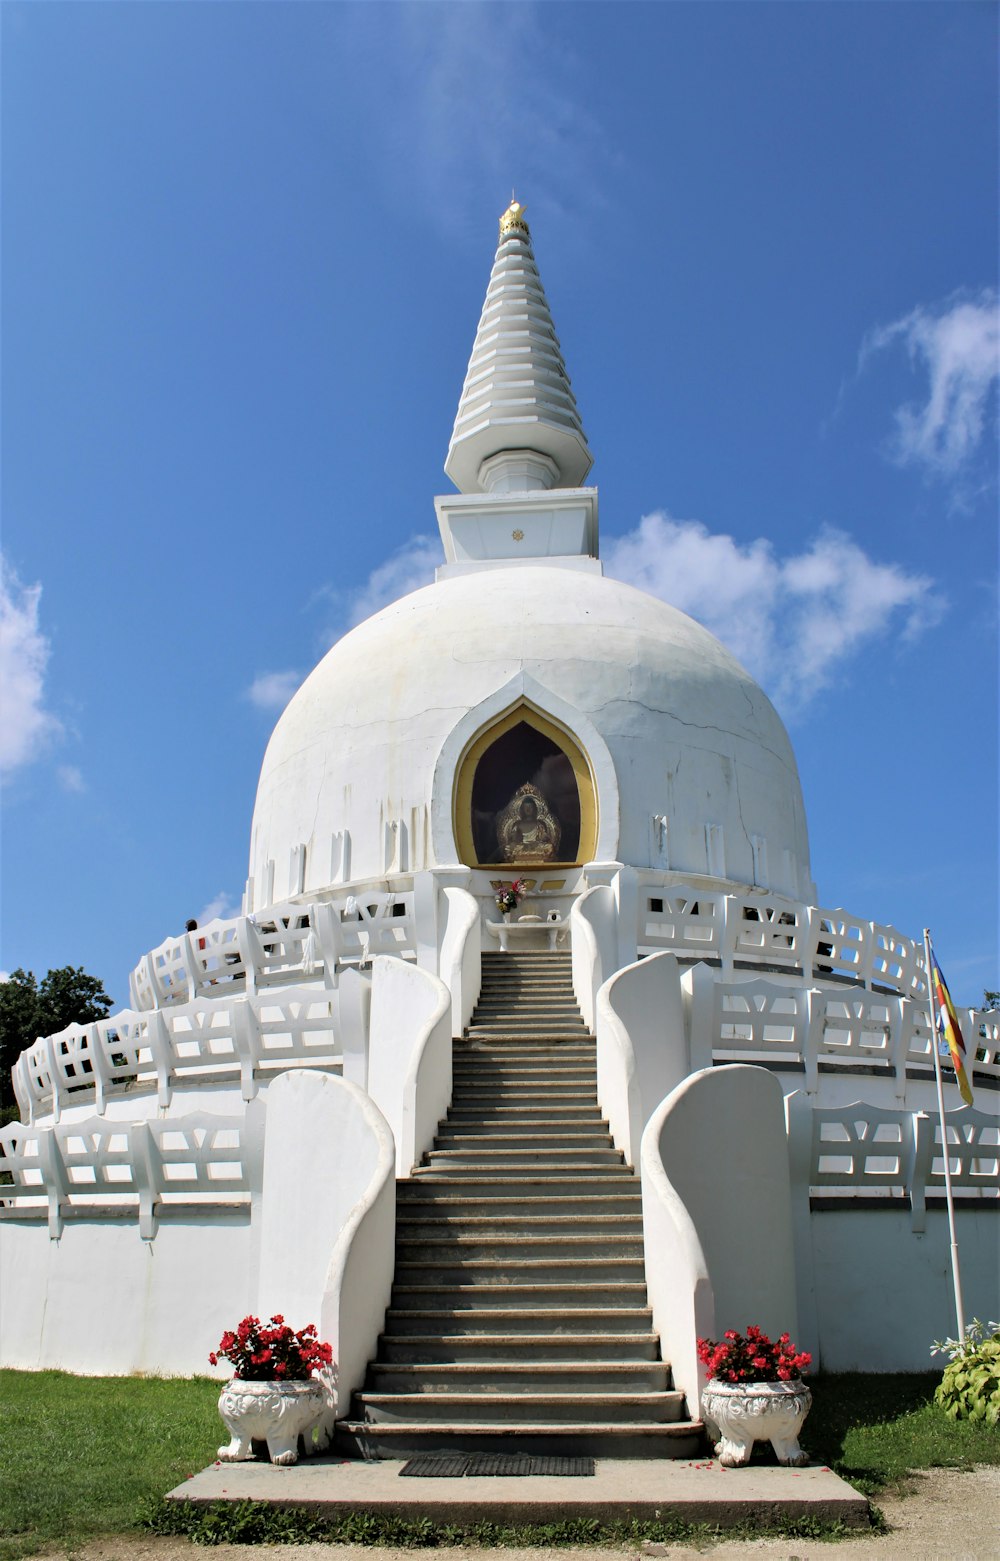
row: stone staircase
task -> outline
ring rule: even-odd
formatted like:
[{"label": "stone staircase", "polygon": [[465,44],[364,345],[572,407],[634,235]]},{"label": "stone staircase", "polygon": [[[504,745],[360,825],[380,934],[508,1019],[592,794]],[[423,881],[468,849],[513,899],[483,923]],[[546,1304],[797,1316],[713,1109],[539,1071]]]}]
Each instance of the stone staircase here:
[{"label": "stone staircase", "polygon": [[455,1042],[453,1100],[431,1150],[397,1190],[396,1277],[377,1356],[336,1435],[339,1450],[372,1458],[403,1458],[427,1451],[479,1451],[615,1457],[694,1456],[702,1449],[702,1425],[688,1420],[684,1396],[672,1389],[669,1366],[662,1361],[644,1286],[640,1184],[613,1144],[597,1103],[595,1047],[573,999],[568,953],[484,953],[482,994],[465,1039]]}]

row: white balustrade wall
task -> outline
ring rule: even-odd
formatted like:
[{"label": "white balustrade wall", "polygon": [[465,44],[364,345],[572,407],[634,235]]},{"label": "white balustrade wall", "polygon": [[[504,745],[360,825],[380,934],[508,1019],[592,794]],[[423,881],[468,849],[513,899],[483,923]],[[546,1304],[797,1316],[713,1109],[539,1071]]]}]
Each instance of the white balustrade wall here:
[{"label": "white balustrade wall", "polygon": [[12,1176],[12,1183],[0,1185],[0,1209],[4,1215],[36,1215],[45,1208],[50,1236],[60,1238],[65,1218],[131,1214],[137,1217],[141,1238],[151,1240],[156,1232],[157,1217],[180,1203],[190,1216],[192,1206],[245,1205],[248,1215],[251,1196],[260,1181],[259,1144],[240,1117],[223,1117],[196,1112],[179,1119],[116,1123],[100,1117],[46,1126],[12,1124],[0,1131],[0,1169]]},{"label": "white balustrade wall", "polygon": [[339,1072],[342,1068],[342,1048],[338,1026],[339,993],[320,986],[285,986],[248,996],[237,994],[140,1013],[126,1010],[89,1026],[75,1026],[39,1041],[20,1056],[12,1075],[23,1122],[31,1123],[50,1112],[58,1123],[62,1110],[93,1099],[97,1115],[104,1116],[109,1097],[132,1084],[156,1091],[158,1106],[169,1107],[175,1087],[185,1083],[239,1082],[243,1100],[253,1100],[262,1078],[290,1066],[312,1065]]},{"label": "white balustrade wall", "polygon": [[130,976],[131,1006],[140,1012],[222,995],[231,990],[255,992],[276,985],[313,981],[330,986],[336,985],[338,970],[345,965],[366,964],[380,952],[415,959],[416,945],[412,880],[405,880],[410,886],[392,889],[359,884],[329,900],[271,906],[250,915],[218,920],[168,939],[144,956]]},{"label": "white balustrade wall", "polygon": [[842,910],[823,909],[774,895],[751,892],[732,894],[681,884],[651,881],[649,873],[639,874],[637,940],[640,955],[666,949],[685,959],[705,959],[719,962],[726,977],[741,963],[790,970],[809,981],[831,976],[847,978],[867,987],[884,988],[907,998],[926,996],[922,946],[890,927],[852,917]]},{"label": "white balustrade wall", "polygon": [[[855,987],[814,987],[769,977],[737,976],[730,978],[701,963],[681,976],[693,1068],[729,1061],[755,1062],[804,1071],[806,1091],[813,1096],[820,1091],[822,1075],[860,1069],[891,1080],[894,1096],[905,1103],[909,1085],[916,1079],[926,1084],[933,1068],[932,1036],[925,1002]],[[967,1047],[966,1069],[974,1088],[978,1082],[1000,1087],[1000,1047],[997,1014],[970,1009],[957,1011]]]}]

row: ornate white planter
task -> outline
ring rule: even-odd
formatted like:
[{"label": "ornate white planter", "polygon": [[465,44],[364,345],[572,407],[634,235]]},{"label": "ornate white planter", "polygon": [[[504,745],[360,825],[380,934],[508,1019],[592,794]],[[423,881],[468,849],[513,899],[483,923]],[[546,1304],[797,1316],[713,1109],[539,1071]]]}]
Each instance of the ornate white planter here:
[{"label": "ornate white planter", "polygon": [[754,1442],[770,1440],[779,1464],[797,1466],[808,1463],[808,1455],[800,1449],[797,1438],[812,1402],[811,1391],[802,1380],[756,1383],[731,1383],[712,1379],[707,1384],[701,1399],[702,1413],[711,1434],[718,1433],[715,1450],[723,1466],[736,1467],[749,1462]]},{"label": "ornate white planter", "polygon": [[298,1436],[309,1434],[326,1416],[326,1399],[324,1385],[319,1378],[313,1377],[306,1380],[292,1381],[276,1380],[252,1381],[233,1379],[222,1391],[219,1402],[219,1413],[232,1437],[230,1445],[218,1449],[218,1459],[226,1461],[245,1461],[253,1458],[252,1439],[266,1440],[271,1462],[278,1465],[293,1465],[298,1460]]}]

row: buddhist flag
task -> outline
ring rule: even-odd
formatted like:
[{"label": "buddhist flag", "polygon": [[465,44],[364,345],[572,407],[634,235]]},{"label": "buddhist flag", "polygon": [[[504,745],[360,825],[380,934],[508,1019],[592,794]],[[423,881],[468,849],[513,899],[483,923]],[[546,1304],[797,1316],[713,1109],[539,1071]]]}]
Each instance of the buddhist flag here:
[{"label": "buddhist flag", "polygon": [[966,1050],[952,999],[935,955],[931,950],[931,972],[936,1010],[936,1023],[939,1036],[946,1043],[963,1100],[970,1106],[973,1102],[973,1093],[967,1077],[963,1060]]}]

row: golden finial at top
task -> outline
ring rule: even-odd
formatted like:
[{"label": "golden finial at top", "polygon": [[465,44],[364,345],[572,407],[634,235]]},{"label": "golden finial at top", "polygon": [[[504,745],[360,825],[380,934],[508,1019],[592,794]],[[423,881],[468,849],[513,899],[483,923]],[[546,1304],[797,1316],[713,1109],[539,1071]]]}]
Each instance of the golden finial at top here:
[{"label": "golden finial at top", "polygon": [[499,227],[499,236],[501,241],[512,234],[519,233],[530,236],[529,228],[524,218],[525,207],[517,201],[512,191],[511,203],[500,218]]}]

